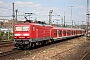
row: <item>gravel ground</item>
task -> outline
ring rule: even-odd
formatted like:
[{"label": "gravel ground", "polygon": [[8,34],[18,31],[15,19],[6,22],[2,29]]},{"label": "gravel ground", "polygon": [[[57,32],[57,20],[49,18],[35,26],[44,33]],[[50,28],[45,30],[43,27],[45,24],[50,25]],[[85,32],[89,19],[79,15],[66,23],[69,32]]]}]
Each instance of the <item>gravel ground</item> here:
[{"label": "gravel ground", "polygon": [[40,51],[36,53],[32,54],[30,54],[21,58],[17,59],[14,60],[80,60],[89,49],[90,51],[90,42],[88,39],[87,41],[85,37],[79,37],[77,38],[66,41],[63,43],[64,42],[56,43],[57,45],[54,46]]},{"label": "gravel ground", "polygon": [[[60,42],[46,46],[41,47],[36,49],[24,50],[21,52],[13,54],[0,58],[0,59],[5,60],[80,60],[89,49],[90,51],[90,41],[89,40],[85,40],[87,39],[83,36],[82,37],[74,38],[76,39],[71,39],[66,41]],[[4,48],[1,50],[3,51],[7,49],[8,50],[11,48],[6,48],[8,47]]]}]

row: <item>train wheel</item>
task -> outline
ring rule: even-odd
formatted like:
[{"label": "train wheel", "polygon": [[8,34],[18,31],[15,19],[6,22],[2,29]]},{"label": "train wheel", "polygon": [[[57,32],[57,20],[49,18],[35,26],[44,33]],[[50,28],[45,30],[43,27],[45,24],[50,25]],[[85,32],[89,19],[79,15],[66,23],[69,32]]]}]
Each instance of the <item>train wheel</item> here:
[{"label": "train wheel", "polygon": [[43,41],[41,41],[41,45],[43,45]]},{"label": "train wheel", "polygon": [[52,40],[48,40],[49,44],[51,44]]},{"label": "train wheel", "polygon": [[41,45],[41,42],[39,42],[39,45]]},{"label": "train wheel", "polygon": [[24,44],[23,49],[27,49],[27,45],[25,45]]},{"label": "train wheel", "polygon": [[46,41],[44,41],[44,45],[46,45]]},{"label": "train wheel", "polygon": [[36,45],[36,41],[34,44],[34,48]]},{"label": "train wheel", "polygon": [[54,42],[53,38],[51,41],[52,45]]},{"label": "train wheel", "polygon": [[43,41],[43,45],[46,45],[46,41]]},{"label": "train wheel", "polygon": [[20,45],[16,48],[19,49],[24,49],[23,45]]},{"label": "train wheel", "polygon": [[16,47],[18,50],[22,48],[19,47]]},{"label": "train wheel", "polygon": [[31,44],[30,42],[27,46],[27,49],[31,48]]},{"label": "train wheel", "polygon": [[31,47],[34,47],[36,44],[35,43],[31,43]]},{"label": "train wheel", "polygon": [[48,41],[45,41],[45,44],[48,44]]}]

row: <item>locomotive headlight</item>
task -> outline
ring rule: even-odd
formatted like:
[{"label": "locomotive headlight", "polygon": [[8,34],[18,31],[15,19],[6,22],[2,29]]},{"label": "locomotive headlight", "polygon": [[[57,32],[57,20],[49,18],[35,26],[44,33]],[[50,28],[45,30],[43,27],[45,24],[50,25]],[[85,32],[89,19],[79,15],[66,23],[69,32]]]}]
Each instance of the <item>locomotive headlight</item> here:
[{"label": "locomotive headlight", "polygon": [[13,37],[16,38],[18,37]]},{"label": "locomotive headlight", "polygon": [[27,38],[29,38],[28,36]]},{"label": "locomotive headlight", "polygon": [[29,34],[23,34],[23,36],[29,36]]},{"label": "locomotive headlight", "polygon": [[20,36],[20,34],[15,34],[15,36]]}]

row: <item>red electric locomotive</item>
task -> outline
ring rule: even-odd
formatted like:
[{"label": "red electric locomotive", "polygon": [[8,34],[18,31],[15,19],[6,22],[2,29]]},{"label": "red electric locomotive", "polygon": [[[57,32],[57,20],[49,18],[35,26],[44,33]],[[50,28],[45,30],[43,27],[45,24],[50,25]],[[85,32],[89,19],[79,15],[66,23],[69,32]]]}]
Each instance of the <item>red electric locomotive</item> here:
[{"label": "red electric locomotive", "polygon": [[30,23],[26,24],[28,23],[24,23],[22,24],[15,24],[14,27],[14,43],[16,47],[21,48],[25,48],[25,49],[30,47],[31,46],[36,45],[36,43],[40,43],[41,45],[40,41],[45,41],[51,39],[52,39],[51,34],[51,30],[52,26],[47,25],[43,25],[34,23]]}]

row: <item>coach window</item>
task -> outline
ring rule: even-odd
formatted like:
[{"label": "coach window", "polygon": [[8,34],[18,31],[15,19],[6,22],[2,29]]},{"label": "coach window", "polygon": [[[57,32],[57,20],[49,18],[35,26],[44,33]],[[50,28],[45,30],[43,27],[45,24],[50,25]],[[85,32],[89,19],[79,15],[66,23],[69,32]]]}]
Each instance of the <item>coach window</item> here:
[{"label": "coach window", "polygon": [[79,35],[80,33],[82,31],[79,31]]},{"label": "coach window", "polygon": [[73,36],[74,34],[74,29],[73,31]]},{"label": "coach window", "polygon": [[75,34],[75,29],[74,31],[74,36]]},{"label": "coach window", "polygon": [[62,31],[59,31],[59,34],[62,34]]},{"label": "coach window", "polygon": [[66,31],[66,37],[67,35],[67,29]]},{"label": "coach window", "polygon": [[69,30],[67,30],[67,34],[69,34]]},{"label": "coach window", "polygon": [[79,35],[79,30],[78,33]]},{"label": "coach window", "polygon": [[72,29],[72,36],[74,32],[73,31]]},{"label": "coach window", "polygon": [[58,31],[58,35],[60,33],[59,29]]},{"label": "coach window", "polygon": [[66,30],[64,30],[63,34],[66,34]]},{"label": "coach window", "polygon": [[71,35],[73,35],[73,30],[71,30]]},{"label": "coach window", "polygon": [[74,32],[72,29],[72,36]]},{"label": "coach window", "polygon": [[57,30],[54,30],[54,35],[57,35]]}]

